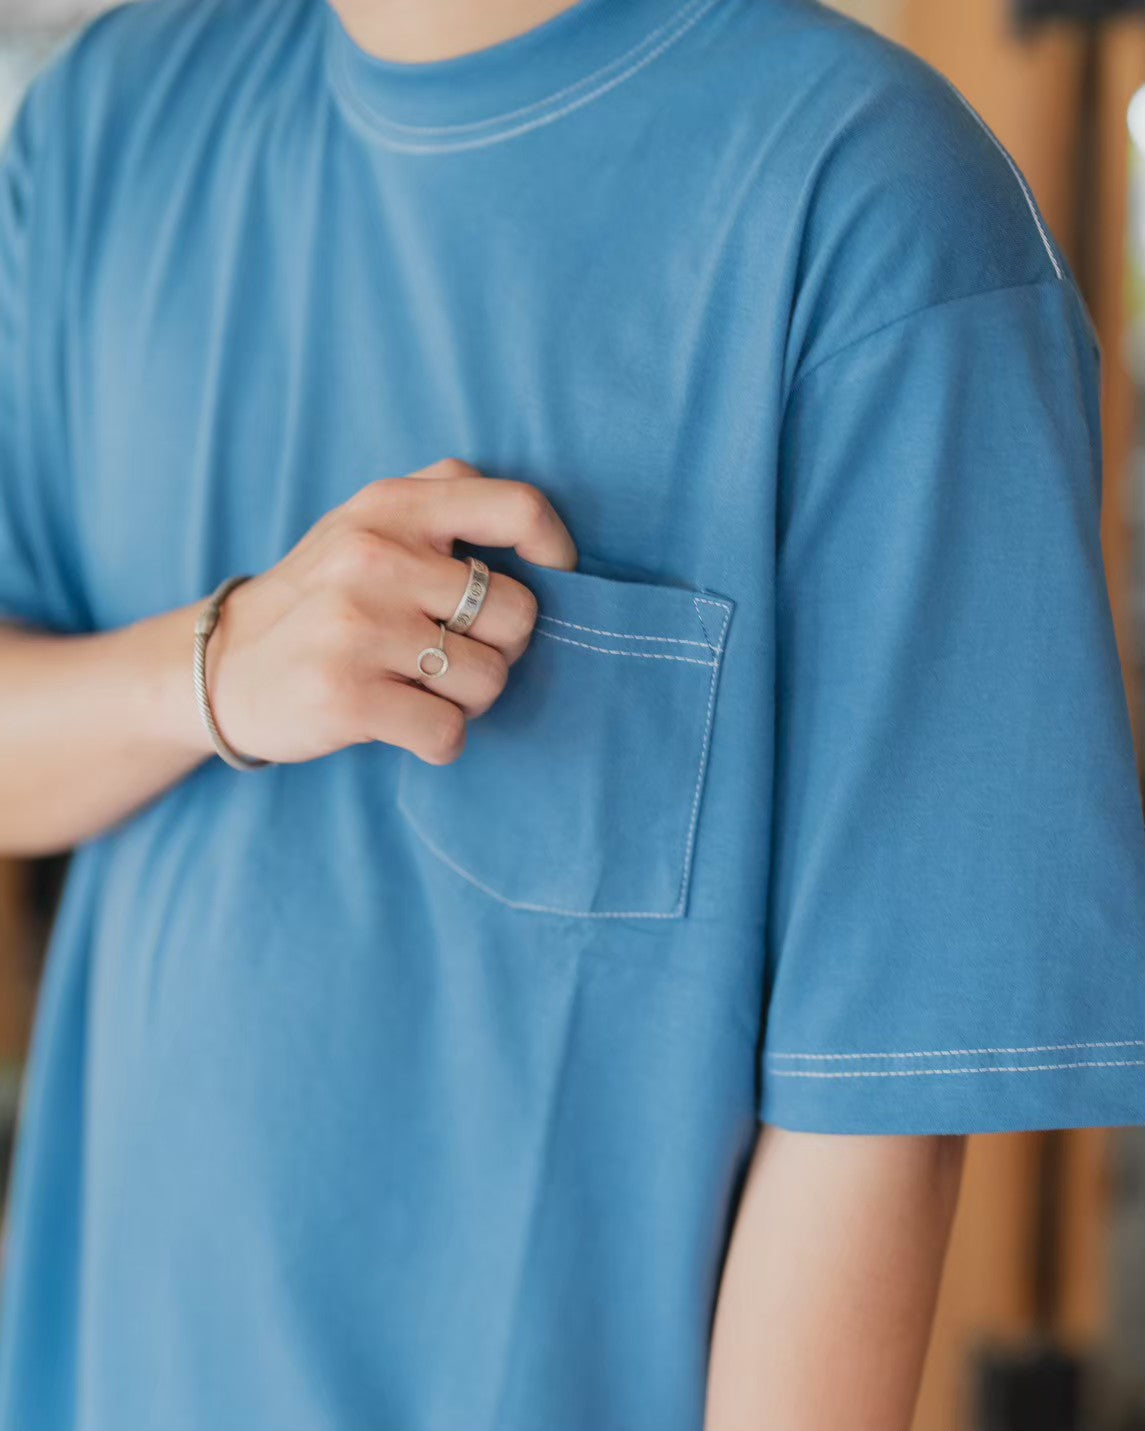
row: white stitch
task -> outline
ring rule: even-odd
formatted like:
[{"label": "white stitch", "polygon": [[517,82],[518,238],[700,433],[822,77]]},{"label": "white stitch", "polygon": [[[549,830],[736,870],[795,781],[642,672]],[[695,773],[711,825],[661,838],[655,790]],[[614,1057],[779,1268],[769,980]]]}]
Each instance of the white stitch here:
[{"label": "white stitch", "polygon": [[553,617],[540,613],[538,620],[545,621],[568,628],[612,638],[638,641],[659,642],[712,650],[709,643],[669,637],[624,633],[582,625]]},{"label": "white stitch", "polygon": [[535,634],[561,643],[590,650],[602,654],[639,659],[663,660],[694,664],[705,667],[715,666],[715,661],[706,661],[695,658],[678,656],[664,653],[649,653],[605,648],[571,639],[538,629]]},{"label": "white stitch", "polygon": [[1051,245],[1032,194],[1020,170],[1013,159],[982,117],[958,89],[946,76],[942,76],[964,107],[972,116],[1004,158],[1019,185],[1044,247],[1059,280],[1063,280],[1063,272]]},{"label": "white stitch", "polygon": [[[705,720],[705,730],[693,800],[677,905],[677,909],[682,913],[685,903],[687,886],[696,829],[704,774],[706,766],[712,726],[714,705],[719,669],[719,662],[731,609],[726,603],[707,602],[723,609],[724,615],[715,656],[711,663],[712,673],[710,680],[708,704]],[[694,602],[700,598],[693,598]]]},{"label": "white stitch", "polygon": [[713,647],[703,615],[700,609],[701,604],[715,604],[710,602],[706,602],[693,594],[692,600],[693,608],[702,632],[707,648],[714,652],[722,649],[722,639],[717,647]]},{"label": "white stitch", "polygon": [[[397,141],[376,130],[375,125],[388,123],[384,117],[374,112],[351,86],[346,93],[346,98],[371,127],[371,134],[381,143],[395,152],[429,153],[447,153],[488,146],[523,134],[559,119],[615,88],[654,60],[680,38],[721,0],[708,0],[704,5],[653,49],[639,58],[626,70],[558,109],[544,113],[536,119],[506,130],[500,130],[487,137],[436,145]],[[344,48],[341,57],[344,80],[349,80]]]},{"label": "white stitch", "polygon": [[910,1052],[828,1053],[769,1052],[766,1056],[770,1059],[809,1060],[833,1061],[837,1060],[902,1059],[967,1056],[982,1054],[1010,1054],[1104,1048],[1145,1047],[1145,1041],[1138,1040],[1115,1041],[1078,1042],[1028,1046],[965,1048]]},{"label": "white stitch", "polygon": [[[708,649],[717,660],[722,654],[724,647],[724,635],[731,612],[731,605],[726,602],[708,599],[693,595],[692,600]],[[698,608],[702,605],[714,606],[724,614],[718,643],[714,647],[711,643],[703,617]]]},{"label": "white stitch", "polygon": [[[644,35],[628,49],[581,78],[529,104],[478,120],[438,125],[414,125],[392,119],[376,109],[363,97],[359,102],[388,127],[409,135],[448,135],[477,131],[537,112],[589,86],[610,71],[626,64],[683,19],[687,12],[695,8],[699,0],[687,0],[665,21]],[[344,69],[348,50],[344,44],[341,48]]]},{"label": "white stitch", "polygon": [[[730,616],[731,607],[729,603],[693,595],[693,604],[697,609],[697,615],[700,619],[701,628],[706,630],[698,609],[699,605],[708,605],[716,608],[725,614],[725,618]],[[723,650],[722,634],[720,642],[716,647],[712,648],[709,640],[709,648],[716,652]]]},{"label": "white stitch", "polygon": [[700,602],[693,596],[692,601],[693,609],[701,629],[705,643],[709,651],[714,651],[703,614],[700,608]]},{"label": "white stitch", "polygon": [[421,840],[440,861],[472,885],[501,904],[517,910],[570,917],[591,918],[634,918],[665,919],[678,918],[681,912],[679,905],[671,911],[663,912],[629,911],[624,912],[576,910],[512,900],[494,890],[450,857],[430,838],[413,815],[405,801],[399,798],[398,804],[412,828]]},{"label": "white stitch", "polygon": [[[399,792],[397,803],[417,836],[442,863],[473,886],[503,905],[517,910],[567,917],[611,919],[672,919],[681,917],[685,908],[687,883],[694,843],[700,796],[709,748],[720,653],[724,647],[724,638],[732,607],[724,602],[706,601],[724,612],[716,656],[711,662],[692,662],[712,667],[704,733],[677,900],[673,910],[659,912],[637,911],[593,911],[569,909],[513,900],[497,892],[452,858],[426,833]],[[656,659],[691,660],[687,658],[662,657]],[[549,636],[562,642],[568,638]],[[574,645],[584,645],[578,642],[567,642]],[[617,654],[642,654],[622,652]]]},{"label": "white stitch", "polygon": [[1002,1073],[1006,1074],[1081,1068],[1145,1067],[1145,1059],[1130,1060],[1112,1060],[1078,1061],[1036,1065],[992,1066],[969,1066],[954,1068],[932,1069],[829,1072],[790,1070],[773,1070],[769,1076],[780,1077],[829,1079],[926,1076],[971,1074]]}]

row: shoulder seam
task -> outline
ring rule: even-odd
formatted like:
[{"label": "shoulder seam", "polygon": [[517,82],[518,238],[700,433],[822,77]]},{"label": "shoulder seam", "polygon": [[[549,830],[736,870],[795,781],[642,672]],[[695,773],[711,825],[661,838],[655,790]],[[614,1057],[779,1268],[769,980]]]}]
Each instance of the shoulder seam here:
[{"label": "shoulder seam", "polygon": [[1045,277],[1014,284],[1005,284],[985,289],[976,289],[970,292],[919,306],[886,321],[850,340],[818,359],[809,367],[795,377],[788,394],[788,403],[793,399],[798,388],[822,367],[855,348],[878,336],[925,314],[984,298],[1042,288],[1057,289],[1061,285],[1056,278]]},{"label": "shoulder seam", "polygon": [[1030,188],[1017,164],[997,136],[974,107],[948,77],[936,71],[963,107],[971,116],[1005,161],[1011,172],[1021,192],[1058,281],[1064,281],[1064,272],[1048,236],[1047,230]]}]

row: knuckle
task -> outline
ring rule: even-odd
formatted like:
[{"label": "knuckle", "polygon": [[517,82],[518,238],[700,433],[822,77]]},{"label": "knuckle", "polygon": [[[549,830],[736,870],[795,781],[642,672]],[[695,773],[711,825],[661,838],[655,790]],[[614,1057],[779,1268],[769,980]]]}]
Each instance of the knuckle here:
[{"label": "knuckle", "polygon": [[400,581],[403,575],[404,548],[398,543],[365,528],[351,528],[341,535],[331,557],[333,574],[339,581],[352,588],[368,584],[374,588],[380,583]]},{"label": "knuckle", "polygon": [[474,470],[470,465],[457,457],[450,456],[439,460],[431,465],[430,470],[437,477],[450,480],[455,480],[474,476]]},{"label": "knuckle", "polygon": [[316,615],[323,646],[328,651],[339,652],[356,643],[362,633],[366,618],[350,594],[339,586],[333,586],[323,592]]},{"label": "knuckle", "polygon": [[375,558],[376,538],[369,530],[359,527],[349,527],[338,534],[336,541],[332,545],[329,558],[329,563],[332,575],[348,582],[355,582],[363,577],[370,569]]},{"label": "knuckle", "polygon": [[369,567],[369,579],[373,585],[404,585],[406,581],[408,552],[399,542],[376,537],[373,542],[372,552]]},{"label": "knuckle", "polygon": [[354,513],[373,512],[392,504],[401,490],[402,477],[386,476],[371,481],[358,491],[347,503],[347,507]]},{"label": "knuckle", "polygon": [[453,762],[460,756],[466,743],[467,725],[464,714],[458,707],[447,702],[441,702],[442,709],[435,717],[427,734],[425,757],[430,763],[439,765]]},{"label": "knuckle", "polygon": [[515,499],[519,514],[519,518],[524,528],[530,530],[546,523],[550,517],[551,509],[548,499],[540,489],[530,484],[523,483],[518,485]]},{"label": "knuckle", "polygon": [[513,594],[512,619],[515,635],[526,636],[532,632],[536,625],[539,613],[538,600],[533,590],[517,582],[517,589]]},{"label": "knuckle", "polygon": [[481,657],[475,671],[475,694],[472,704],[476,713],[482,713],[490,708],[503,692],[507,684],[509,668],[507,660],[501,652],[490,648],[487,655]]},{"label": "knuckle", "polygon": [[507,660],[500,651],[490,648],[488,656],[486,656],[483,677],[486,688],[492,693],[494,699],[503,692],[507,684],[509,668]]}]

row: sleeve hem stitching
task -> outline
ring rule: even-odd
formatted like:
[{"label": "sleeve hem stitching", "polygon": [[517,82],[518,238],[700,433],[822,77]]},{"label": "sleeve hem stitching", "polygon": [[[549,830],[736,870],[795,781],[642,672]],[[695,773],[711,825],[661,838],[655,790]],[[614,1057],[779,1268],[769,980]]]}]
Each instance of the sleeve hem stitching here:
[{"label": "sleeve hem stitching", "polygon": [[970,1065],[940,1068],[831,1071],[784,1069],[772,1069],[767,1076],[814,1079],[896,1078],[928,1076],[977,1074],[1014,1074],[1085,1068],[1145,1068],[1145,1058],[1120,1060],[1081,1060],[1029,1065]]},{"label": "sleeve hem stitching", "polygon": [[1059,1043],[1024,1046],[992,1046],[916,1051],[879,1051],[836,1053],[818,1052],[768,1052],[766,1056],[769,1060],[823,1061],[852,1060],[941,1058],[982,1055],[1019,1054],[1081,1050],[1138,1048],[1145,1049],[1145,1040],[1107,1040]]}]

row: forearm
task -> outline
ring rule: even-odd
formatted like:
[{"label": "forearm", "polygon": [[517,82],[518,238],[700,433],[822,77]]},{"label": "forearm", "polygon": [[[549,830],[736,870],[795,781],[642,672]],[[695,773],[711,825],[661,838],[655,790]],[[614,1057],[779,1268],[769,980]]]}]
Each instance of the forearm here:
[{"label": "forearm", "polygon": [[64,637],[0,625],[0,852],[27,857],[65,849],[106,829],[185,776],[211,752],[193,700],[192,655],[197,607],[188,607],[112,632],[80,637]]},{"label": "forearm", "polygon": [[[450,554],[457,540],[510,548],[537,565],[574,570],[578,552],[569,532],[540,489],[520,482],[488,479],[469,465],[449,457],[405,477],[374,481],[316,523],[283,559],[229,596],[207,652],[206,673],[212,709],[225,737],[240,750],[278,764],[318,759],[354,744],[378,742],[406,749],[432,764],[445,764],[461,755],[467,720],[487,710],[505,688],[509,667],[526,650],[537,617],[537,600],[522,583],[496,572],[472,628],[454,638],[448,669],[427,688],[416,653],[438,640],[439,625],[450,619],[469,578],[469,566]],[[212,752],[192,694],[195,605],[114,632],[75,638],[0,627],[0,853],[27,855],[64,849],[109,827],[182,778]]]},{"label": "forearm", "polygon": [[724,1270],[712,1340],[707,1431],[821,1431],[827,1427],[846,1427],[848,1431],[908,1431],[917,1396],[960,1179],[965,1140],[957,1138],[869,1137],[799,1134],[767,1127],[760,1138],[744,1190]]}]

